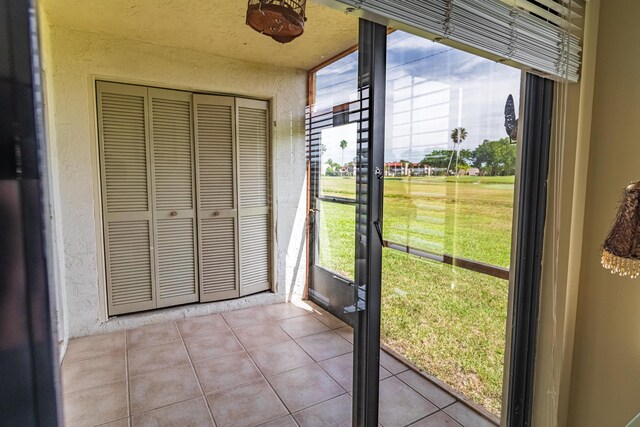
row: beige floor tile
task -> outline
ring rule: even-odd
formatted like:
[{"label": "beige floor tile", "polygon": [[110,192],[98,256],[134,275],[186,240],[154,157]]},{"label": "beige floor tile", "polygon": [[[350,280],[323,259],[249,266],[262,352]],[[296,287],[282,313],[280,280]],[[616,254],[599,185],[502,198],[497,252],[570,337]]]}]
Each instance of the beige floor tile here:
[{"label": "beige floor tile", "polygon": [[298,427],[298,425],[294,419],[291,415],[287,415],[287,416],[262,424],[258,427]]},{"label": "beige floor tile", "polygon": [[[438,412],[420,420],[413,424],[411,424],[411,427],[461,427],[461,425],[451,418],[445,413],[441,411]],[[472,425],[468,427],[473,427]]]},{"label": "beige floor tile", "polygon": [[351,391],[353,388],[353,353],[348,353],[319,362],[319,365],[343,388],[347,391]]},{"label": "beige floor tile", "polygon": [[322,333],[311,335],[296,339],[296,342],[312,357],[317,361],[325,360],[336,356],[351,352],[353,347],[349,342],[333,331],[328,331]]},{"label": "beige floor tile", "polygon": [[348,341],[348,342],[353,343],[354,339],[353,330],[353,328],[349,326],[345,326],[334,330],[336,332]]},{"label": "beige floor tile", "polygon": [[304,316],[301,316],[275,321],[287,334],[293,338],[298,338],[330,330],[327,326],[312,316],[308,315]]},{"label": "beige floor tile", "polygon": [[279,326],[274,323],[269,321],[257,326],[248,327],[235,330],[236,335],[243,346],[247,349],[253,349],[289,340],[290,338]]},{"label": "beige floor tile", "polygon": [[415,391],[398,379],[394,377],[390,377],[380,382],[380,388],[379,397],[380,401],[379,412],[379,420],[382,425],[386,427],[400,427],[405,426],[437,411],[437,407],[422,397]]},{"label": "beige floor tile", "polygon": [[129,427],[129,417],[125,418],[122,418],[122,419],[103,424],[101,424],[97,427]]},{"label": "beige floor tile", "polygon": [[177,322],[177,325],[183,338],[191,338],[197,336],[208,335],[214,333],[224,332],[230,329],[220,314],[214,314],[210,315],[188,318]]},{"label": "beige floor tile", "polygon": [[205,360],[193,363],[197,374],[205,393],[208,393],[232,387],[249,382],[253,382],[262,378],[262,376],[250,358],[245,352],[241,352],[217,358]]},{"label": "beige floor tile", "polygon": [[382,380],[392,376],[392,374],[382,366],[379,366],[380,370],[379,371],[379,379]]},{"label": "beige floor tile", "polygon": [[235,330],[236,329],[260,325],[270,320],[271,320],[261,305],[245,309],[230,311],[221,313],[221,314],[230,327]]},{"label": "beige floor tile", "polygon": [[124,353],[125,349],[125,340],[124,332],[116,332],[112,333],[76,338],[70,340],[63,361],[68,362],[98,357],[104,356],[117,353]]},{"label": "beige floor tile", "polygon": [[94,426],[121,419],[128,416],[127,392],[126,381],[120,381],[65,394],[63,398],[65,419],[66,425],[75,427],[90,426]]},{"label": "beige floor tile", "polygon": [[411,370],[408,370],[397,375],[398,378],[407,384],[423,396],[440,408],[447,406],[454,402],[455,398],[435,384],[423,377],[419,374]]},{"label": "beige floor tile", "polygon": [[321,403],[296,413],[293,415],[300,427],[346,427],[351,425],[352,421],[352,400],[349,395],[345,394]]},{"label": "beige floor tile", "polygon": [[230,330],[226,332],[214,333],[210,335],[197,337],[184,340],[190,357],[194,362],[211,358],[225,356],[232,353],[243,351],[243,348],[235,336]]},{"label": "beige floor tile", "polygon": [[277,419],[287,415],[287,411],[278,397],[273,391],[267,382],[263,379],[258,381],[207,395],[208,401],[216,423],[217,427],[249,427],[256,426],[268,421]]},{"label": "beige floor tile", "polygon": [[125,353],[118,353],[112,355],[69,362],[65,360],[62,366],[62,379],[63,391],[66,393],[93,387],[113,382],[126,380]]},{"label": "beige floor tile", "polygon": [[[353,386],[353,353],[349,353],[319,362],[319,364],[326,372],[348,392],[352,390]],[[379,373],[380,379],[384,379],[392,375],[387,370],[380,366],[380,371]]]},{"label": "beige floor tile", "polygon": [[130,376],[134,376],[160,369],[164,369],[181,365],[189,364],[190,361],[182,341],[175,341],[170,343],[149,347],[135,348],[128,351],[128,367]]},{"label": "beige floor tile", "polygon": [[303,300],[301,303],[308,307],[312,310],[317,310],[322,308],[320,306],[309,299],[310,300]]},{"label": "beige floor tile", "polygon": [[321,308],[314,310],[315,311],[311,314],[331,329],[336,329],[349,326],[347,324],[331,314],[327,311]]},{"label": "beige floor tile", "polygon": [[394,375],[398,374],[405,371],[409,369],[408,367],[389,354],[382,350],[380,352],[380,364],[386,369]]},{"label": "beige floor tile", "polygon": [[173,427],[200,427],[215,426],[208,409],[207,403],[204,397],[198,397],[143,413],[132,417],[132,427],[150,427],[154,426]]},{"label": "beige floor tile", "polygon": [[267,379],[291,412],[295,412],[337,396],[345,392],[324,370],[315,364],[299,368],[269,377]]},{"label": "beige floor tile", "polygon": [[132,414],[137,414],[199,396],[202,393],[191,365],[183,365],[175,367],[151,372],[132,377],[130,378],[131,402],[131,410]]},{"label": "beige floor tile", "polygon": [[264,306],[264,310],[269,317],[273,320],[277,320],[295,317],[305,315],[310,313],[310,310],[306,310],[291,303],[282,303],[280,304],[276,304]]},{"label": "beige floor tile", "polygon": [[494,424],[467,406],[460,402],[457,402],[443,409],[444,412],[460,424],[466,427],[494,427]]},{"label": "beige floor tile", "polygon": [[[343,393],[352,389],[353,329],[319,307],[312,305],[309,310],[287,303],[235,311],[220,315],[204,316],[142,327],[126,332],[99,335],[71,340],[62,368],[65,415],[68,425],[102,425],[106,427],[124,427],[130,425],[214,426],[200,384],[204,389],[218,425],[278,427],[313,426],[350,426],[351,395]],[[380,420],[384,427],[411,424],[418,427],[441,426],[494,426],[491,422],[444,391],[382,350],[381,355],[381,397]],[[128,355],[132,417],[129,418],[125,359]],[[189,357],[199,371],[195,376]],[[287,415],[287,406],[295,415]],[[271,385],[264,381],[263,373]]]},{"label": "beige floor tile", "polygon": [[166,343],[174,341],[179,341],[181,338],[177,328],[175,322],[164,322],[162,323],[145,326],[127,331],[127,345],[129,349],[136,348],[147,347]]},{"label": "beige floor tile", "polygon": [[295,342],[290,340],[268,346],[248,351],[250,355],[260,370],[266,375],[272,375],[303,366],[314,363],[313,359],[304,352]]}]

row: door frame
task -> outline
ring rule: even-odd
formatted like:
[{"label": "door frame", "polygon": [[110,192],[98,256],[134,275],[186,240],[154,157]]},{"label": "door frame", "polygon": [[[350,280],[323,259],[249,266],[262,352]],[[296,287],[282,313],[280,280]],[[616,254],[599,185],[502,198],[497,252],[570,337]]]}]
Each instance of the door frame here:
[{"label": "door frame", "polygon": [[0,313],[6,314],[1,320],[0,339],[3,344],[0,354],[0,374],[3,380],[0,386],[0,410],[4,422],[10,425],[33,426],[51,426],[62,425],[61,396],[56,329],[56,315],[50,307],[56,301],[55,276],[50,270],[53,249],[52,230],[53,224],[47,204],[50,200],[44,115],[44,108],[37,14],[34,2],[17,0],[0,0],[0,105],[4,114],[0,118],[0,275],[3,279],[0,289]]},{"label": "door frame", "polygon": [[[378,426],[380,338],[380,318],[382,251],[383,243],[381,235],[382,197],[384,162],[387,27],[364,19],[359,19],[358,63],[358,101],[333,107],[333,111],[322,112],[315,118],[323,125],[314,129],[314,117],[310,107],[307,114],[308,174],[309,185],[308,284],[319,282],[322,287],[335,287],[345,303],[340,305],[349,306],[352,315],[336,311],[333,305],[318,298],[309,286],[309,295],[311,299],[354,327],[352,422],[354,426]],[[355,206],[354,233],[355,277],[351,280],[317,265],[315,217],[317,212],[316,200]],[[319,193],[319,178],[321,173],[319,130],[350,123],[349,117],[355,115],[360,119],[350,121],[358,126],[355,199],[346,199],[335,197],[322,197]]]},{"label": "door frame", "polygon": [[359,29],[359,90],[361,102],[367,98],[369,106],[368,126],[366,130],[361,128],[358,140],[357,185],[356,196],[358,203],[356,210],[356,243],[355,298],[359,306],[360,289],[364,289],[364,310],[357,310],[357,320],[354,328],[353,411],[353,425],[365,427],[378,426],[379,393],[380,338],[383,234],[382,236],[385,130],[387,27],[361,18]]},{"label": "door frame", "polygon": [[520,426],[531,426],[532,418],[535,368],[542,273],[542,261],[547,202],[547,184],[552,126],[555,82],[531,73],[526,73],[524,89],[524,103],[520,166],[520,179],[518,191],[515,255],[512,261],[514,268],[513,276],[510,334],[510,344],[508,350],[508,372],[505,373],[503,381],[507,381],[507,394],[505,415],[507,425]]}]

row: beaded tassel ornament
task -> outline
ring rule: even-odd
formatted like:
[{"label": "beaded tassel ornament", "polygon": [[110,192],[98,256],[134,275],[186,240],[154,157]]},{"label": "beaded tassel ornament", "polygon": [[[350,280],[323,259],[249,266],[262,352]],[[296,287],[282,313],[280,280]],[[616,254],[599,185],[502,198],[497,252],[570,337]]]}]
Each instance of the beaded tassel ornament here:
[{"label": "beaded tassel ornament", "polygon": [[601,264],[607,269],[611,270],[611,273],[632,278],[636,278],[640,273],[640,180],[629,185],[625,190],[624,196],[621,202],[615,222],[604,243],[602,250]]}]

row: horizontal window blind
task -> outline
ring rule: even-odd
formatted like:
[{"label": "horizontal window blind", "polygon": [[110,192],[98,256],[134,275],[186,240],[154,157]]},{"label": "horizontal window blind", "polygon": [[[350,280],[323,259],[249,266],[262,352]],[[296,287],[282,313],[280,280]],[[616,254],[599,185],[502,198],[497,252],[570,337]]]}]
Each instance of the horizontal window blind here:
[{"label": "horizontal window blind", "polygon": [[444,42],[449,40],[485,53],[492,59],[502,60],[513,65],[530,69],[557,78],[563,78],[576,82],[579,76],[585,5],[585,0],[336,0],[344,11],[357,13],[366,18],[394,28],[410,31],[416,29]]}]

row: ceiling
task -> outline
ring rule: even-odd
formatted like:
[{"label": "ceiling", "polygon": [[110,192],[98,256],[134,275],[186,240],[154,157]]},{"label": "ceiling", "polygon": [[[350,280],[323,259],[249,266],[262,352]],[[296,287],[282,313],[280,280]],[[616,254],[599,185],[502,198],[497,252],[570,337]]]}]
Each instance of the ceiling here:
[{"label": "ceiling", "polygon": [[247,0],[41,0],[44,10],[51,25],[127,38],[173,47],[193,49],[221,56],[261,63],[307,70],[329,58],[357,44],[358,19],[331,8],[308,2],[307,7],[307,21],[303,35],[290,43],[283,45],[253,30],[245,24]]}]

